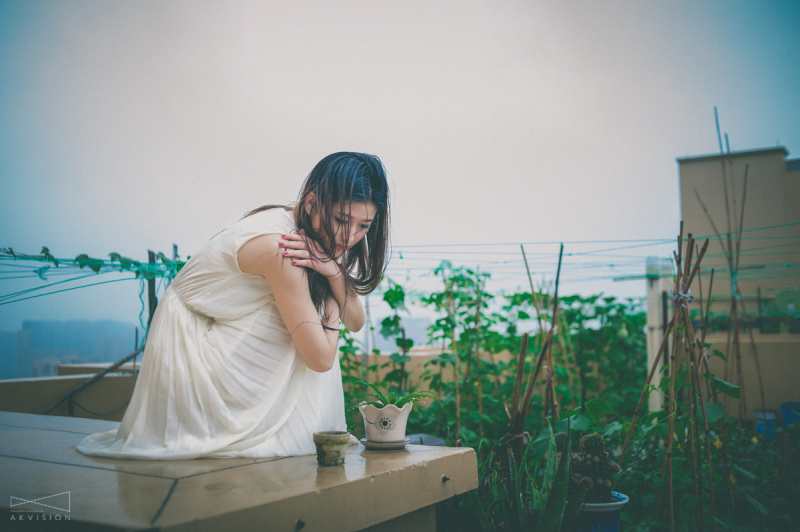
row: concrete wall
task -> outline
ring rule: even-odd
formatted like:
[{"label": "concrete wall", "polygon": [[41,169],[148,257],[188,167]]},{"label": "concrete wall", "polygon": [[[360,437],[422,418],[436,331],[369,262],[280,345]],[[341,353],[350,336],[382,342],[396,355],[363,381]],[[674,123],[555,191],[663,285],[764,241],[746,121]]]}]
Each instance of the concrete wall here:
[{"label": "concrete wall", "polygon": [[[800,337],[796,335],[762,335],[756,332],[754,336],[763,385],[766,410],[777,412],[780,421],[780,404],[787,402],[800,402]],[[753,352],[749,338],[742,340],[741,349],[742,371],[738,371],[733,353],[727,354],[727,379],[726,375],[726,363],[718,357],[711,357],[711,370],[717,377],[736,385],[743,383],[744,397],[747,410],[744,415],[744,419],[755,419],[755,411],[762,411],[762,406],[758,374],[756,367],[756,357]],[[706,341],[712,344],[711,348],[725,351],[727,340],[727,333],[717,333],[707,336]],[[720,395],[727,414],[739,417],[739,401]]]},{"label": "concrete wall", "polygon": [[[745,231],[767,227],[784,226],[745,233],[741,246],[739,284],[750,314],[757,311],[755,299],[759,287],[764,298],[774,297],[783,287],[798,286],[798,275],[784,275],[790,273],[800,274],[797,268],[791,271],[784,268],[785,264],[797,264],[797,247],[790,246],[768,249],[764,247],[797,242],[788,237],[800,237],[800,226],[785,226],[800,221],[800,172],[787,172],[786,151],[783,147],[734,153],[730,158],[717,156],[689,157],[678,159],[679,167],[681,212],[685,232],[691,232],[696,237],[729,231],[723,180],[723,164],[727,176],[731,229],[735,231],[734,216],[741,219],[742,197],[745,169],[748,177],[743,227]],[[722,245],[717,238],[712,238],[702,264],[705,270],[715,267],[716,271],[713,294],[719,299],[713,310],[727,312],[729,306],[731,287]],[[711,224],[698,199],[698,194],[707,208],[717,230]],[[771,240],[763,237],[780,237]]]},{"label": "concrete wall", "polygon": [[[767,410],[780,411],[780,403],[800,400],[800,334],[789,334],[791,308],[785,303],[781,309],[777,302],[786,299],[787,291],[800,287],[800,270],[796,256],[800,248],[800,225],[786,225],[800,222],[800,176],[797,161],[787,161],[788,152],[784,147],[766,149],[736,152],[724,157],[718,155],[680,158],[679,165],[681,212],[685,232],[692,232],[696,238],[738,229],[736,221],[742,218],[742,195],[745,171],[747,175],[747,191],[744,209],[740,264],[738,279],[743,304],[751,320],[757,320],[759,313],[759,290],[765,311],[771,308],[786,317],[769,319],[781,321],[782,333],[775,323],[768,323],[775,334],[754,333],[755,345],[759,360]],[[762,410],[758,374],[748,331],[740,330],[741,374],[735,365],[735,349],[728,347],[728,332],[711,333],[707,339],[728,358],[728,381],[735,384],[743,383],[746,409],[742,414],[745,419],[754,419],[756,410]],[[712,311],[727,315],[731,307],[732,282],[722,245],[717,238],[711,238],[701,272],[705,299],[707,295],[710,268],[715,268]],[[718,377],[725,379],[725,363],[714,356],[711,367]],[[739,416],[739,401],[728,399],[724,402],[728,415]],[[728,186],[728,213],[723,182],[723,165]],[[699,200],[698,194],[717,227],[712,225]],[[691,291],[696,297],[700,292],[696,282]],[[742,303],[737,309],[742,319]],[[700,309],[695,302],[693,308]]]},{"label": "concrete wall", "polygon": [[[427,383],[422,380],[422,376],[426,369],[431,372],[440,372],[439,365],[424,366],[428,362],[437,358],[442,352],[440,347],[423,346],[419,348],[415,347],[410,350],[411,361],[407,363],[405,369],[410,372],[409,379],[409,384],[418,389],[427,389]],[[393,369],[389,355],[375,355],[369,354],[367,358],[367,366],[376,365],[380,366],[389,363],[389,365],[367,375],[367,381],[380,381]],[[453,382],[453,365],[448,365],[442,372],[442,382]],[[505,352],[493,355],[495,362],[503,361],[508,362],[512,358],[510,353]],[[482,352],[481,359],[489,360],[490,355]]]},{"label": "concrete wall", "polygon": [[[67,392],[89,379],[93,375],[71,375],[69,376],[45,377],[33,379],[13,379],[0,381],[0,410],[9,412],[41,414]],[[121,421],[127,404],[131,397],[136,380],[135,375],[109,375],[91,385],[77,394],[76,399],[77,403],[90,411],[103,414],[99,416],[88,413],[75,404],[73,416],[82,418]],[[48,415],[68,416],[68,405],[66,401]]]}]

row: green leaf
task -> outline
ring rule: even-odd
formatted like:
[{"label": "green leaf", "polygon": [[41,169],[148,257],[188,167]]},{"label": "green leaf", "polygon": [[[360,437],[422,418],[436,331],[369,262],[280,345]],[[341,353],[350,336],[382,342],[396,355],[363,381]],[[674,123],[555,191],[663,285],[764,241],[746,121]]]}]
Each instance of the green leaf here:
[{"label": "green leaf", "polygon": [[560,530],[566,503],[567,490],[569,482],[569,457],[571,454],[571,447],[568,439],[567,449],[561,456],[559,461],[558,468],[554,482],[546,501],[544,511],[540,514],[538,530],[547,531],[556,531]]},{"label": "green leaf", "polygon": [[[545,468],[542,484],[542,495],[545,500],[553,484],[558,465],[557,450],[556,443],[553,431],[550,429],[549,436],[549,442]],[[548,423],[548,429],[550,428]]]},{"label": "green leaf", "polygon": [[745,492],[745,497],[749,503],[761,513],[764,515],[768,515],[770,513],[768,509],[762,504],[752,497],[749,493]]},{"label": "green leaf", "polygon": [[49,261],[53,262],[56,267],[58,267],[58,260],[50,253],[49,248],[43,246],[42,249],[41,254],[43,257]]},{"label": "green leaf", "polygon": [[387,317],[382,320],[381,325],[380,334],[385,338],[390,338],[396,336],[400,334],[400,317],[396,315]]},{"label": "green leaf", "polygon": [[[594,423],[599,424],[605,414],[613,413],[613,411],[603,399],[599,397],[586,402],[585,407],[587,413]],[[576,428],[573,424],[573,429],[578,430],[582,430]]]},{"label": "green leaf", "polygon": [[375,397],[381,402],[385,405],[390,404],[387,397],[373,384],[366,381],[361,380],[356,382],[359,384],[365,385],[374,390],[376,394]]},{"label": "green leaf", "polygon": [[[591,418],[584,414],[577,414],[569,417],[569,423],[571,430],[582,431],[586,431],[594,424]],[[568,420],[566,418],[557,422],[553,428],[554,432],[567,432]]]},{"label": "green leaf", "polygon": [[623,429],[623,424],[617,421],[615,421],[608,424],[602,429],[601,434],[606,437],[608,437],[619,432]]},{"label": "green leaf", "polygon": [[658,389],[662,394],[669,395],[670,379],[670,375],[665,375],[661,377],[658,387]]},{"label": "green leaf", "polygon": [[573,524],[581,510],[591,484],[592,483],[585,479],[579,484],[579,486],[572,494],[568,501],[567,501],[562,522],[561,532],[569,532],[574,529]]},{"label": "green leaf", "polygon": [[100,269],[103,265],[104,261],[100,259],[91,258],[86,254],[80,254],[74,259],[74,264],[78,266],[82,269],[85,267],[87,267],[96,273],[99,273]]},{"label": "green leaf", "polygon": [[417,403],[425,399],[429,398],[434,400],[438,402],[438,398],[433,392],[429,391],[418,391],[396,398],[394,404],[399,408],[410,402],[413,403]]},{"label": "green leaf", "polygon": [[750,480],[757,480],[757,479],[756,475],[742,468],[735,464],[731,464],[731,467],[735,469],[744,477]]},{"label": "green leaf", "polygon": [[709,425],[716,422],[725,417],[724,406],[720,403],[706,403],[705,407],[707,419]]},{"label": "green leaf", "polygon": [[712,356],[716,356],[720,358],[724,361],[727,362],[727,360],[725,356],[720,350],[716,349],[715,348],[712,352]]},{"label": "green leaf", "polygon": [[402,338],[396,338],[395,342],[398,348],[403,349],[407,351],[411,349],[413,347],[414,343],[413,339],[409,338],[404,339]]},{"label": "green leaf", "polygon": [[712,376],[713,381],[715,389],[733,398],[738,399],[740,398],[740,387],[731,384],[715,376]]},{"label": "green leaf", "polygon": [[405,301],[405,293],[402,286],[398,284],[393,284],[393,286],[385,291],[383,298],[386,303],[394,310],[400,310],[407,311],[404,301]]},{"label": "green leaf", "polygon": [[411,361],[411,357],[408,355],[404,355],[400,353],[394,353],[390,355],[390,359],[397,364],[401,364],[406,363]]}]

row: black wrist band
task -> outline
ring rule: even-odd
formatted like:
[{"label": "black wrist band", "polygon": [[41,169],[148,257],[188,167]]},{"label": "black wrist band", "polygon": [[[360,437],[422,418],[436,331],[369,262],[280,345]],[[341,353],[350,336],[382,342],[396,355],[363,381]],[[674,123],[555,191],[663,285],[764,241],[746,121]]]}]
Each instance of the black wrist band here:
[{"label": "black wrist band", "polygon": [[324,330],[335,331],[339,331],[339,329],[337,328],[327,326],[323,324],[322,325],[322,326]]}]

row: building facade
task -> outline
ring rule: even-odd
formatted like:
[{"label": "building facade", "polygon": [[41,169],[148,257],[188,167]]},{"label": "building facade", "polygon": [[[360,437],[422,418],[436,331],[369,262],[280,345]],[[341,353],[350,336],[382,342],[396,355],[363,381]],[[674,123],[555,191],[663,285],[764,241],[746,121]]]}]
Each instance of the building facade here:
[{"label": "building facade", "polygon": [[[727,413],[754,420],[757,411],[765,410],[780,416],[780,404],[800,400],[800,241],[800,159],[788,159],[788,151],[781,147],[723,154],[678,158],[681,210],[685,233],[692,233],[700,245],[705,237],[709,237],[709,247],[702,262],[701,277],[705,301],[713,268],[714,274],[707,342],[725,354],[727,362],[711,356],[712,366],[717,376],[742,387],[742,397],[739,401],[729,400],[725,403]],[[691,288],[695,297],[693,308],[699,324],[699,285],[696,281]]]}]

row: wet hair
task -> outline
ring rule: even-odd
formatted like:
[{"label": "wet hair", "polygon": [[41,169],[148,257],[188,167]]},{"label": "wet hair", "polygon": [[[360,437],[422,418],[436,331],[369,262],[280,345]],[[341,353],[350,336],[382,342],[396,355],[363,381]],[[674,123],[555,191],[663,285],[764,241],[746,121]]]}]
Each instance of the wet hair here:
[{"label": "wet hair", "polygon": [[[346,288],[362,295],[370,293],[378,286],[385,271],[389,249],[390,206],[388,185],[385,168],[377,156],[354,152],[339,152],[327,156],[318,163],[304,181],[294,211],[295,221],[298,231],[303,230],[307,239],[313,239],[323,248],[324,256],[315,256],[319,261],[335,260],[337,238],[333,219],[338,217],[339,207],[344,208],[346,202],[357,203],[372,202],[376,208],[376,213],[365,236],[351,248],[345,250],[339,260]],[[332,293],[327,280],[324,276],[310,269],[306,269],[312,301],[319,313],[323,315],[325,301]],[[250,212],[248,216],[267,209],[281,207],[276,205],[267,205]],[[340,230],[345,231],[344,240],[349,241],[349,224],[343,224]],[[312,192],[316,200],[308,210],[306,201]],[[314,232],[313,221],[316,214],[320,217],[318,231]]]}]

